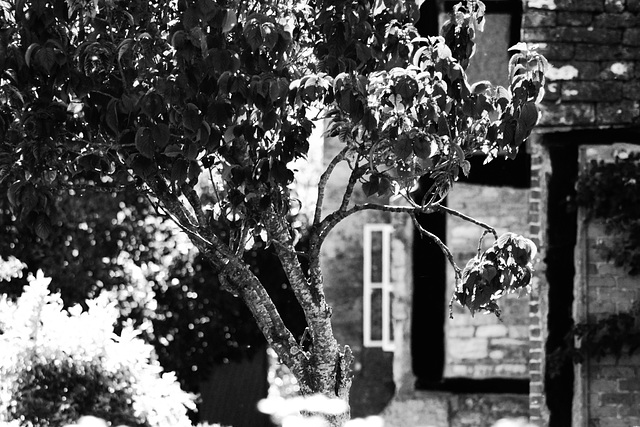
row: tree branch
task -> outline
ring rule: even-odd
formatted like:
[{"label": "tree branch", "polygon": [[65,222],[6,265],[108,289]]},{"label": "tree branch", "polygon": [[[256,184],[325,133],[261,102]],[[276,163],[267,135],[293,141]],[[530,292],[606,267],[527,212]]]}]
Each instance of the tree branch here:
[{"label": "tree branch", "polygon": [[320,223],[322,212],[322,207],[324,199],[324,195],[326,186],[331,174],[339,162],[340,163],[345,158],[348,151],[349,151],[349,147],[345,146],[332,160],[328,166],[321,176],[318,186],[318,196],[315,211],[313,223],[315,225]]},{"label": "tree branch", "polygon": [[[443,206],[438,203],[431,206],[433,209],[445,212],[449,214],[460,218],[466,221],[470,222],[483,228],[489,233],[493,234],[494,238],[497,240],[498,236],[494,228],[487,224],[475,219],[460,212],[445,206]],[[484,233],[483,235],[483,236],[488,233]]]},{"label": "tree branch", "polygon": [[357,182],[366,172],[368,168],[365,166],[357,167],[358,161],[356,161],[356,166],[352,171],[339,209],[341,211],[347,210],[350,200]]},{"label": "tree branch", "polygon": [[415,214],[410,214],[415,227],[417,228],[422,235],[427,237],[434,241],[438,246],[446,257],[449,262],[452,266],[455,272],[456,286],[462,278],[462,270],[458,267],[450,250],[443,241],[434,234],[423,228],[416,218]]}]

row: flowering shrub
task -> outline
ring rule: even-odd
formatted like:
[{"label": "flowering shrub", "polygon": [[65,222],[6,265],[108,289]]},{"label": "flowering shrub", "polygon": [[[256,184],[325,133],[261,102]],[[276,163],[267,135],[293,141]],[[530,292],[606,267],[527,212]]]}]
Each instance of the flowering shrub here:
[{"label": "flowering shrub", "polygon": [[18,278],[22,277],[22,271],[27,265],[10,255],[6,261],[0,256],[0,281],[8,281],[14,278]]},{"label": "flowering shrub", "polygon": [[36,277],[29,277],[29,284],[16,304],[4,298],[0,300],[0,373],[0,421],[20,420],[20,425],[48,426],[71,423],[86,415],[100,417],[114,425],[125,424],[131,427],[192,426],[186,414],[187,408],[195,408],[193,396],[182,391],[173,373],[163,373],[159,363],[152,359],[152,347],[137,337],[138,331],[130,324],[125,326],[118,337],[112,332],[119,311],[105,294],[86,302],[87,311],[76,305],[65,311],[59,294],[50,294],[47,288],[50,281],[40,271]]}]

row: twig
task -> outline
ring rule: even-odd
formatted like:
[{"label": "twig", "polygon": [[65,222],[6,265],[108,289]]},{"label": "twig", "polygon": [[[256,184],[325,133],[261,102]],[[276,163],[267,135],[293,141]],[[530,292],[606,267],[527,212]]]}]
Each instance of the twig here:
[{"label": "twig", "polygon": [[489,233],[493,234],[494,238],[497,240],[498,236],[495,229],[487,224],[475,219],[460,212],[445,206],[438,204],[431,205],[433,209],[443,211],[451,215],[456,216],[466,221],[470,222],[483,228]]},{"label": "twig", "polygon": [[462,270],[458,267],[450,250],[442,240],[432,233],[423,228],[416,218],[415,214],[411,214],[412,221],[421,234],[428,237],[436,243],[444,254],[454,269],[455,273],[456,287],[457,287],[462,278]]}]

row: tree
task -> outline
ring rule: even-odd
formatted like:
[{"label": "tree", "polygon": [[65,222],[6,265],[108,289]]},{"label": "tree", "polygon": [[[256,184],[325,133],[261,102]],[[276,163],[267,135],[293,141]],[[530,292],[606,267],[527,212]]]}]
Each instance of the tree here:
[{"label": "tree", "polygon": [[[352,356],[348,346],[340,346],[332,334],[331,309],[325,299],[319,251],[330,230],[343,219],[364,210],[381,210],[414,215],[449,209],[440,204],[461,172],[469,173],[468,157],[477,153],[514,156],[536,123],[544,82],[544,59],[520,43],[510,63],[510,88],[495,87],[486,81],[470,86],[464,71],[474,50],[474,34],[483,28],[484,4],[470,0],[457,6],[441,37],[419,37],[410,21],[417,11],[415,4],[364,0],[319,0],[314,2],[234,0],[180,0],[176,2],[107,0],[1,1],[0,85],[0,180],[9,184],[7,195],[15,218],[30,226],[43,243],[59,220],[53,194],[64,189],[90,186],[107,192],[129,187],[147,198],[159,214],[173,219],[217,273],[224,288],[245,301],[267,341],[296,376],[303,392],[348,399]],[[495,296],[528,283],[533,246],[525,239],[509,235],[470,262],[464,271],[456,267],[457,299],[470,308],[496,311]],[[301,253],[287,217],[293,204],[291,185],[296,179],[290,162],[307,156],[314,119],[331,119],[329,134],[340,138],[344,147],[321,176],[314,216],[308,229],[309,247]],[[242,256],[256,244],[273,247],[304,313],[312,346],[304,346],[286,325],[267,291]],[[334,168],[343,161],[352,168],[339,209],[323,213],[324,188]],[[403,194],[406,205],[355,204],[350,199],[357,184],[369,195]],[[411,189],[420,177],[429,184],[417,199],[411,196]],[[223,235],[220,223],[227,223],[230,231]],[[339,426],[345,416],[329,420]],[[438,241],[451,260],[448,248]]]}]

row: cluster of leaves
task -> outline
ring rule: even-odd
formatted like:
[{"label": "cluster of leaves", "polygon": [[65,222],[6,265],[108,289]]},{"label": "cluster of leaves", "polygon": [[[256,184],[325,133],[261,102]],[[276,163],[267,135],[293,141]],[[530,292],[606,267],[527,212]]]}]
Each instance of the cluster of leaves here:
[{"label": "cluster of leaves", "polygon": [[30,283],[15,304],[4,298],[0,301],[0,344],[3,350],[0,354],[0,395],[2,412],[0,418],[4,421],[19,419],[23,424],[30,421],[37,425],[56,425],[75,421],[81,415],[94,415],[103,417],[112,422],[123,422],[135,426],[191,425],[186,413],[187,408],[194,408],[193,397],[181,390],[174,374],[164,373],[152,356],[152,347],[135,336],[139,333],[131,325],[124,327],[119,335],[114,335],[113,328],[118,312],[113,303],[108,303],[106,295],[86,302],[89,308],[86,312],[78,305],[65,311],[59,294],[49,294],[49,280],[40,271],[37,277],[30,276]]},{"label": "cluster of leaves", "polygon": [[605,245],[601,248],[609,259],[613,259],[616,265],[628,268],[629,274],[634,275],[640,274],[640,153],[628,153],[624,152],[617,155],[614,162],[592,161],[579,175],[576,187],[576,203],[586,209],[588,218],[593,218],[603,221],[607,232],[613,234],[618,240],[614,248]]},{"label": "cluster of leaves", "polygon": [[462,281],[457,284],[454,299],[473,313],[480,310],[495,313],[499,318],[500,310],[496,300],[505,294],[517,291],[523,287],[529,285],[532,273],[532,261],[538,251],[535,244],[530,240],[512,233],[506,233],[499,237],[491,247],[473,258],[468,262],[462,273]]}]

